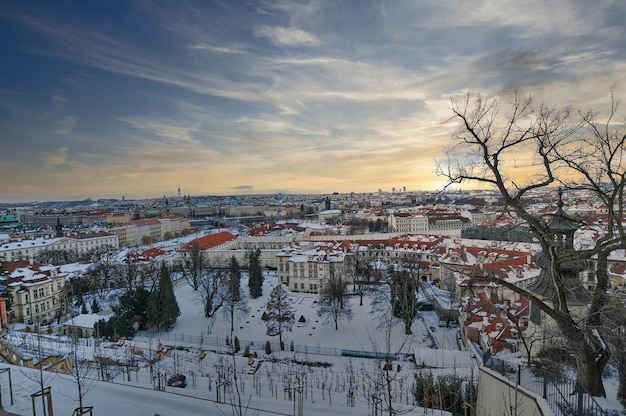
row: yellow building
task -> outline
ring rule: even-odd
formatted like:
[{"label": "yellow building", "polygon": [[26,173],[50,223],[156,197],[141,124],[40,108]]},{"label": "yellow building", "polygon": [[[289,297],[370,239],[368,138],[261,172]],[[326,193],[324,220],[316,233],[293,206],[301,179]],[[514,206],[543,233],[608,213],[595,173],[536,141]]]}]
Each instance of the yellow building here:
[{"label": "yellow building", "polygon": [[59,317],[66,305],[66,299],[64,299],[64,287],[68,277],[56,266],[47,266],[35,264],[30,265],[25,261],[4,265],[9,274],[9,278],[3,282],[9,291],[11,298],[11,306],[8,312],[8,318],[10,322],[17,322],[31,325],[35,324],[44,325],[50,323]]}]

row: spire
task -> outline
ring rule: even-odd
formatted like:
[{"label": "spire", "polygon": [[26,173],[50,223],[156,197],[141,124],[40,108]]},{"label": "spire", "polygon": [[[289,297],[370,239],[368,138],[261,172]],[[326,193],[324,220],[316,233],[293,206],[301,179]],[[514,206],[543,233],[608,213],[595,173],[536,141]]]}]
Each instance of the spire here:
[{"label": "spire", "polygon": [[60,219],[60,217],[57,217],[57,221],[55,231],[55,237],[63,237],[63,233],[62,226]]}]

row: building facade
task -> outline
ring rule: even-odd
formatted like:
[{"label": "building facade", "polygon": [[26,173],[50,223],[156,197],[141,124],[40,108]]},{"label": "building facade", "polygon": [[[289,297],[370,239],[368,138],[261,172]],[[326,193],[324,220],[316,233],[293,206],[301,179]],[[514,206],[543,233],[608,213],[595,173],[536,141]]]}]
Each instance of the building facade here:
[{"label": "building facade", "polygon": [[29,324],[47,325],[59,317],[67,303],[63,293],[67,279],[66,274],[61,272],[60,267],[37,265],[39,264],[28,265],[24,262],[9,270],[8,279],[3,282],[6,286],[11,298],[11,306],[8,312],[8,321]]}]

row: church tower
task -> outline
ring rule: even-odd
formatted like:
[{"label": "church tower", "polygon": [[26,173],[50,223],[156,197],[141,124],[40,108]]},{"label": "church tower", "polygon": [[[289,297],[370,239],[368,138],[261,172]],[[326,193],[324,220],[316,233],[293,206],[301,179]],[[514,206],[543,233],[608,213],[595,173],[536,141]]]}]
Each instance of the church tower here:
[{"label": "church tower", "polygon": [[57,221],[55,229],[55,237],[63,237],[63,232],[62,225],[60,219],[60,217],[57,217]]}]

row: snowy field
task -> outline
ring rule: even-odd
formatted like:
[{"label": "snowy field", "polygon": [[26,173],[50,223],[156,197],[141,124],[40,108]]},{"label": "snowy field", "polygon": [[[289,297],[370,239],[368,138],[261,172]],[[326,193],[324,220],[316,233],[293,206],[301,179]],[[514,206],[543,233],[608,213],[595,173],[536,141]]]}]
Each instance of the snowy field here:
[{"label": "snowy field", "polygon": [[[340,321],[336,332],[333,322],[326,322],[316,313],[316,295],[292,294],[290,299],[296,310],[296,321],[303,315],[305,322],[297,322],[292,331],[283,334],[285,350],[280,350],[277,337],[268,337],[262,316],[267,296],[277,283],[276,274],[266,274],[262,298],[248,300],[249,314],[236,321],[232,339],[229,324],[221,315],[208,334],[209,321],[202,315],[202,301],[184,280],[174,288],[182,314],[170,332],[151,334],[143,333],[119,346],[107,342],[95,347],[91,339],[79,347],[78,355],[89,361],[96,355],[121,363],[133,363],[129,372],[118,366],[111,366],[106,370],[111,381],[98,381],[99,374],[94,365],[83,367],[94,380],[93,388],[84,396],[84,406],[94,406],[94,415],[180,415],[235,414],[230,402],[237,397],[233,386],[216,388],[221,382],[220,374],[237,372],[239,396],[248,414],[263,415],[277,414],[296,415],[300,404],[305,415],[360,415],[373,414],[374,401],[372,393],[378,390],[376,376],[381,374],[381,361],[371,358],[349,357],[344,354],[399,353],[393,365],[394,408],[412,409],[411,414],[420,415],[426,412],[414,407],[410,392],[414,374],[419,366],[435,373],[477,374],[476,368],[468,353],[459,351],[457,339],[458,328],[438,327],[436,312],[422,312],[412,327],[413,335],[406,337],[399,321],[389,331],[380,327],[380,323],[371,313],[370,299],[366,297],[363,306],[359,306],[359,297],[351,298],[353,317],[351,321]],[[11,368],[14,402],[11,406],[7,373],[0,373],[0,385],[4,410],[24,415],[33,414],[30,395],[38,391],[37,371],[2,364],[1,368]],[[77,406],[77,386],[72,376],[43,374],[49,377],[45,384],[51,386],[54,415],[70,415]],[[69,353],[70,346],[57,340],[43,340],[40,348],[36,339],[14,331],[7,336],[13,344],[30,351],[36,357],[39,350]],[[187,388],[168,387],[165,382],[174,374],[186,375]],[[226,343],[227,336],[232,341],[236,335],[242,348],[235,356],[224,354],[232,348]],[[155,363],[151,377],[148,362],[158,351],[163,352],[163,359]],[[255,358],[249,359],[242,355],[247,345]],[[266,356],[265,345],[270,340],[272,353]],[[354,392],[354,407],[349,407],[350,391]],[[245,276],[242,280],[242,291],[248,291]],[[37,415],[43,414],[40,403],[36,401]]]}]

